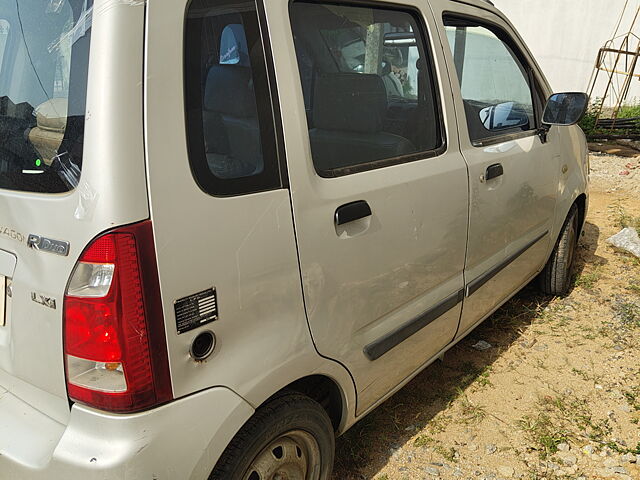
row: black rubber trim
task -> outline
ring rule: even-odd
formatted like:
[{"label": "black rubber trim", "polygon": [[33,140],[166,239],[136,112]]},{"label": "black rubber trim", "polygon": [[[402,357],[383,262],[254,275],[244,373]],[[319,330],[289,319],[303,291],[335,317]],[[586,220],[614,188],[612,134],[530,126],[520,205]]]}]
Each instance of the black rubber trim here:
[{"label": "black rubber trim", "polygon": [[264,2],[256,0],[256,4],[265,57],[266,57],[266,63],[268,79],[271,95],[272,111],[276,137],[276,144],[280,166],[280,175],[282,187],[289,188],[289,181],[284,138],[284,131],[280,106],[280,101],[278,92],[272,46],[268,29]]},{"label": "black rubber trim", "polygon": [[466,296],[469,297],[485,284],[529,249],[550,233],[545,231],[509,257],[502,262],[481,275],[467,285],[466,290]]},{"label": "black rubber trim", "polygon": [[341,225],[373,215],[371,209],[368,203],[363,200],[348,203],[337,208],[334,218],[336,225]]},{"label": "black rubber trim", "polygon": [[460,290],[442,301],[438,304],[422,314],[389,333],[369,344],[364,347],[363,351],[366,357],[372,361],[377,359],[405,340],[413,335],[440,317],[459,304],[464,299],[464,290]]},{"label": "black rubber trim", "polygon": [[201,36],[206,20],[219,13],[208,10],[213,6],[217,8],[244,5],[240,0],[206,0],[207,11],[194,13],[193,2],[188,3],[184,31],[184,96],[186,121],[187,153],[192,174],[197,184],[202,191],[214,197],[231,197],[284,188],[283,161],[279,155],[283,150],[277,132],[277,126],[274,122],[278,116],[274,110],[279,104],[273,97],[274,93],[268,71],[269,62],[263,42],[263,35],[266,31],[264,26],[260,24],[256,4],[244,7],[239,11],[251,54],[250,61],[264,165],[263,171],[256,175],[227,179],[216,176],[207,164],[204,138],[202,81],[205,73],[202,58],[202,50],[206,48],[202,41]]},{"label": "black rubber trim", "polygon": [[525,138],[537,135],[537,130],[533,129],[535,130],[530,130],[508,134],[504,134],[497,136],[485,138],[486,139],[472,141],[472,145],[475,147],[485,147],[498,144],[505,143],[509,141],[513,141],[518,139]]}]

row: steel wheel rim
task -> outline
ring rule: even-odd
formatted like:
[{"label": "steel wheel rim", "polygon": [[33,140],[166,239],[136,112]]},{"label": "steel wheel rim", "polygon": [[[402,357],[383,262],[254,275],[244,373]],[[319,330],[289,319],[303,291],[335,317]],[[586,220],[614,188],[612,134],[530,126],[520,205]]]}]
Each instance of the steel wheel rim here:
[{"label": "steel wheel rim", "polygon": [[279,436],[261,451],[254,459],[242,478],[244,480],[320,480],[320,451],[318,443],[312,435],[300,430],[293,430]]}]

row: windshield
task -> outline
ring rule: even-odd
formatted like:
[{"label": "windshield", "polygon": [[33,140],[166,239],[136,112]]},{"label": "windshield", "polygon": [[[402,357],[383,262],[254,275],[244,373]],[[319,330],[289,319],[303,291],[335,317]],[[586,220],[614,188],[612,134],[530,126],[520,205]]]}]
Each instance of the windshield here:
[{"label": "windshield", "polygon": [[81,172],[92,5],[94,0],[0,0],[0,188],[15,190],[48,193],[69,192],[77,186]]}]

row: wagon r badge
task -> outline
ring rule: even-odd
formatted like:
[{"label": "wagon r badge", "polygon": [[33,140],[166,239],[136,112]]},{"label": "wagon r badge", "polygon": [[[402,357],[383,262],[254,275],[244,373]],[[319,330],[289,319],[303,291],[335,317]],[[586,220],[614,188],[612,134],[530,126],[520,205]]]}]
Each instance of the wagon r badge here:
[{"label": "wagon r badge", "polygon": [[41,294],[38,294],[34,292],[31,292],[31,298],[34,302],[44,306],[55,310],[56,308],[56,302],[54,298],[47,297]]},{"label": "wagon r badge", "polygon": [[68,256],[70,246],[69,242],[50,239],[33,234],[29,234],[27,243],[29,247],[34,249],[48,252],[63,256]]}]

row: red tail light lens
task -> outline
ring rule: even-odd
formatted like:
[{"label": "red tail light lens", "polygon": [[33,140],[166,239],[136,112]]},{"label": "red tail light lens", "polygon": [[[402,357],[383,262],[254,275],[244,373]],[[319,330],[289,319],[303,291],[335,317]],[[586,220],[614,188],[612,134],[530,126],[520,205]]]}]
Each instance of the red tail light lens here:
[{"label": "red tail light lens", "polygon": [[114,412],[134,412],[172,400],[168,360],[151,222],[145,222],[110,231],[91,242],[81,256],[72,275],[65,298],[64,311],[64,342],[68,392],[71,399],[97,408]]}]

